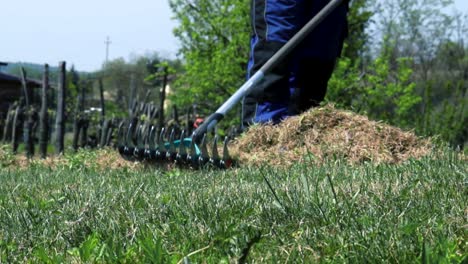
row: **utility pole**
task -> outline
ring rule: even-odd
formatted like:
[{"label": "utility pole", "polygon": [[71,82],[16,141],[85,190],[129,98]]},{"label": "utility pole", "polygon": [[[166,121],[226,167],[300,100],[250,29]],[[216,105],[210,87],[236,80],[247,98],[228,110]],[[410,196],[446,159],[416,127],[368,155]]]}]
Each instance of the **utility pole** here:
[{"label": "utility pole", "polygon": [[110,39],[108,35],[105,42],[104,42],[106,46],[106,57],[105,64],[109,63],[108,62],[109,56],[109,47],[112,42],[111,43]]}]

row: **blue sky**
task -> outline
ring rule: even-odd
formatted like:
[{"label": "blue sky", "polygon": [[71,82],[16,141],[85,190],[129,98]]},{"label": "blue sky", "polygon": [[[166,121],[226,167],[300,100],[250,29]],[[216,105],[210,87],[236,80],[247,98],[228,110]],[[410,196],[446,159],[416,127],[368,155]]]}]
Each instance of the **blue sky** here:
[{"label": "blue sky", "polygon": [[[133,55],[139,55],[150,52],[157,52],[164,56],[175,58],[178,42],[172,34],[172,29],[176,26],[176,22],[171,19],[172,15],[168,5],[168,0],[84,0],[76,1],[52,0],[4,0],[0,7],[1,34],[0,47],[0,61],[23,61],[27,62],[57,64],[62,60],[66,60],[68,65],[74,64],[78,70],[91,71],[99,69],[105,59],[105,40],[108,35],[111,41],[109,56],[110,60],[120,57],[128,59]],[[455,0],[457,10],[468,13],[468,0]]]}]

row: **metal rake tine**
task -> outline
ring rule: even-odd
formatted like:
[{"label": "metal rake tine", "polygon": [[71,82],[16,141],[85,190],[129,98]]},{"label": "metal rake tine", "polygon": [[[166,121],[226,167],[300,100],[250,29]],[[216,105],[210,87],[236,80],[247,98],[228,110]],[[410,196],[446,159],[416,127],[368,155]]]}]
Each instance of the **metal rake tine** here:
[{"label": "metal rake tine", "polygon": [[223,157],[220,162],[219,167],[223,169],[226,169],[231,167],[234,166],[234,161],[229,154],[228,145],[228,144],[230,140],[229,136],[226,136],[224,141],[223,150]]},{"label": "metal rake tine", "polygon": [[209,163],[210,156],[209,158],[209,153],[208,153],[206,140],[207,134],[205,133],[202,138],[200,146],[200,150],[201,152],[199,158],[199,164],[200,166],[204,166],[208,161]]},{"label": "metal rake tine", "polygon": [[161,151],[166,151],[166,149],[164,139],[165,134],[165,130],[164,126],[161,130],[158,141],[158,149]]},{"label": "metal rake tine", "polygon": [[136,135],[137,144],[135,148],[134,149],[134,156],[139,160],[143,160],[145,157],[145,153],[144,134],[144,125],[142,124],[141,123],[138,127]]},{"label": "metal rake tine", "polygon": [[122,157],[127,160],[134,160],[134,155],[133,157],[134,151],[134,147],[132,139],[133,135],[132,131],[133,131],[132,123],[130,121],[128,128],[124,144],[120,147],[119,151]]},{"label": "metal rake tine", "polygon": [[130,122],[128,127],[125,143],[126,147],[127,146],[130,144],[134,145],[133,144],[133,126],[132,122]]},{"label": "metal rake tine", "polygon": [[219,156],[217,145],[218,137],[219,136],[215,135],[212,146],[212,150],[211,153],[212,155],[209,161],[210,163],[216,167],[220,167],[220,161],[221,163]]},{"label": "metal rake tine", "polygon": [[154,142],[155,128],[152,124],[149,130],[149,134],[147,138],[145,146],[145,150],[144,155],[146,160],[151,161],[153,161],[155,156],[156,149],[155,148]]},{"label": "metal rake tine", "polygon": [[184,143],[185,136],[185,132],[186,131],[182,130],[180,138],[179,148],[179,152],[178,153],[182,155],[188,154],[187,153],[186,147]]},{"label": "metal rake tine", "polygon": [[230,160],[231,158],[229,154],[228,145],[229,141],[229,137],[227,135],[224,140],[223,147],[223,159],[221,160],[227,161],[225,160]]},{"label": "metal rake tine", "polygon": [[165,134],[166,131],[164,127],[162,127],[160,132],[157,144],[158,145],[155,154],[155,160],[157,161],[161,161],[166,159],[167,149],[166,149],[164,140]]},{"label": "metal rake tine", "polygon": [[176,161],[177,153],[174,143],[175,130],[173,129],[172,129],[169,140],[168,145],[169,143],[169,149],[166,153],[166,159],[170,162]]},{"label": "metal rake tine", "polygon": [[173,129],[172,128],[169,140],[169,152],[176,152],[176,149],[174,144],[175,136],[175,130]]},{"label": "metal rake tine", "polygon": [[211,159],[214,160],[219,160],[220,157],[219,156],[217,144],[218,140],[218,136],[216,135],[215,135],[212,146],[212,150],[211,152],[212,154]]},{"label": "metal rake tine", "polygon": [[121,121],[118,127],[117,136],[117,142],[118,146],[123,146],[125,143],[125,138],[124,121]]},{"label": "metal rake tine", "polygon": [[141,123],[138,127],[136,135],[137,136],[136,141],[137,139],[137,146],[140,147],[144,147],[144,125],[142,124]]},{"label": "metal rake tine", "polygon": [[186,160],[190,165],[194,167],[198,167],[197,158],[198,153],[197,152],[194,141],[192,139],[190,142],[189,149]]},{"label": "metal rake tine", "polygon": [[147,142],[149,148],[151,149],[155,149],[155,136],[157,136],[157,134],[156,127],[153,125],[151,125],[151,127],[149,131],[149,134]]},{"label": "metal rake tine", "polygon": [[176,162],[179,164],[183,164],[187,163],[187,158],[188,156],[185,144],[184,143],[185,136],[185,132],[186,131],[182,130],[179,142],[179,150],[176,156]]}]

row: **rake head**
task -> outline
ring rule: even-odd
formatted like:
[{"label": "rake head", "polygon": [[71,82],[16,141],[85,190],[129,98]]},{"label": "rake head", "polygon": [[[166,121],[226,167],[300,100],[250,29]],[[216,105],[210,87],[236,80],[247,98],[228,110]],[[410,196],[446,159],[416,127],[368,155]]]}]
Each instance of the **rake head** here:
[{"label": "rake head", "polygon": [[[218,147],[219,138],[216,136],[212,139],[211,144],[208,144],[208,137],[205,133],[198,145],[191,137],[187,137],[184,130],[179,132],[174,128],[169,131],[164,128],[158,129],[155,125],[139,124],[136,122],[121,122],[118,132],[118,151],[123,158],[130,161],[138,161],[151,164],[174,164],[181,167],[196,169],[208,167],[212,167],[222,169],[227,169],[235,166],[235,161],[230,157],[228,149],[229,137],[226,137],[223,142],[223,146],[222,155],[219,154]],[[210,146],[211,151],[208,150]]]}]

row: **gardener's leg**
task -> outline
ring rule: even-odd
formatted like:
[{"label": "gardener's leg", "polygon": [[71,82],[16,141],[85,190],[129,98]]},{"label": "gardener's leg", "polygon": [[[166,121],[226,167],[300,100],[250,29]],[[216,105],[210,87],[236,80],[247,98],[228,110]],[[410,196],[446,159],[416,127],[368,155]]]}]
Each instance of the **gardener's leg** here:
[{"label": "gardener's leg", "polygon": [[[342,48],[344,39],[347,33],[347,25],[346,16],[348,8],[346,3],[342,5],[327,17],[309,36],[299,47],[294,60],[296,61],[290,84],[291,95],[290,114],[298,114],[318,105],[324,100],[329,80],[332,74],[336,60],[340,55]],[[304,17],[310,19],[318,13],[329,1],[327,0],[316,0],[314,1],[309,1],[305,9],[308,13]]]},{"label": "gardener's leg", "polygon": [[[251,16],[253,33],[251,40],[251,52],[248,67],[248,77],[252,76],[269,59],[298,31],[301,25],[302,16],[301,8],[303,0],[252,0]],[[288,115],[289,93],[289,60],[285,60],[264,77],[264,79],[255,90],[255,92],[245,97],[243,104],[243,124],[247,126],[252,123],[278,122]]]}]

